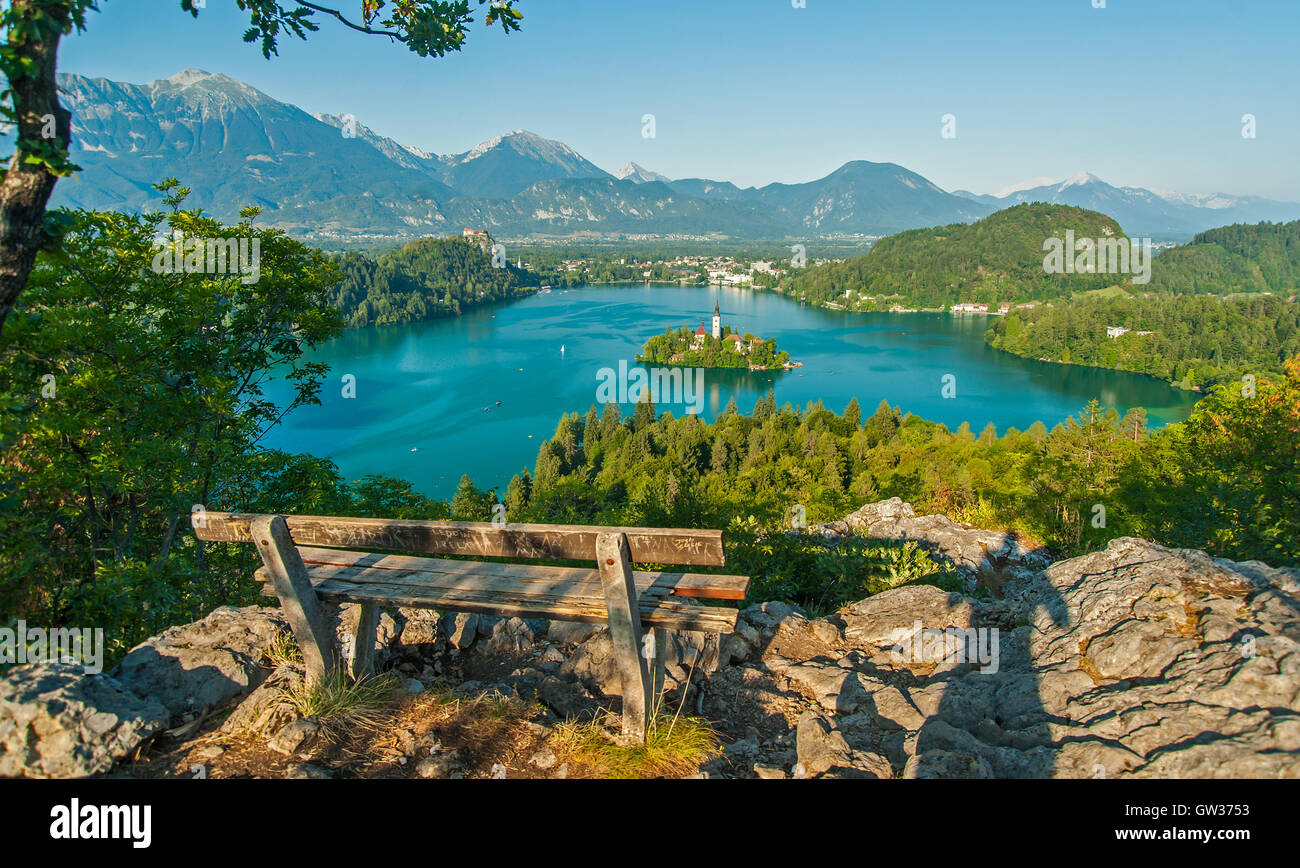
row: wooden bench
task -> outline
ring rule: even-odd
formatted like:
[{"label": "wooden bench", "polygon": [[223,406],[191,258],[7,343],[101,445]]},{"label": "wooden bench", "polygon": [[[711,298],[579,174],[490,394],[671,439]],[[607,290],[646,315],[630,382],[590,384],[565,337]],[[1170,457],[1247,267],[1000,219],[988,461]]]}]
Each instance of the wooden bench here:
[{"label": "wooden bench", "polygon": [[[389,606],[608,624],[623,688],[623,737],[643,742],[654,700],[662,690],[667,630],[687,630],[721,634],[734,631],[737,609],[702,605],[690,598],[743,600],[748,588],[748,577],[659,571],[633,571],[632,562],[693,566],[724,566],[721,531],[644,528],[373,519],[194,512],[191,523],[199,540],[256,543],[264,565],[254,574],[265,583],[264,591],[277,597],[302,651],[309,680],[324,679],[342,664],[321,603],[360,603],[351,673],[356,678],[370,673],[380,611]],[[596,569],[419,557],[384,552],[526,559],[595,560]],[[653,630],[649,643],[643,630]]]}]

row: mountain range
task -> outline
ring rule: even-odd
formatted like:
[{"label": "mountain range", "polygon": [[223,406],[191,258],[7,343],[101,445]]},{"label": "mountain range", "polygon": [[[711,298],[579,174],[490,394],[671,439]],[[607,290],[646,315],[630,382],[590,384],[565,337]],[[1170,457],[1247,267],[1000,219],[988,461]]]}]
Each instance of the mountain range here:
[{"label": "mountain range", "polygon": [[1130,235],[1136,237],[1149,236],[1164,240],[1182,240],[1209,228],[1236,223],[1256,223],[1264,220],[1287,221],[1300,217],[1300,205],[1254,197],[1231,196],[1221,193],[1203,195],[1156,192],[1139,187],[1114,187],[1089,172],[1081,172],[1057,184],[1041,179],[1007,188],[994,195],[979,195],[959,190],[955,194],[997,208],[1032,202],[1072,205],[1104,213],[1116,219]]},{"label": "mountain range", "polygon": [[1132,187],[1116,188],[1085,172],[1060,184],[1021,184],[992,196],[945,189],[897,164],[852,160],[819,180],[741,188],[729,182],[695,178],[673,180],[631,162],[611,175],[565,144],[522,130],[501,135],[460,154],[436,155],[377,134],[349,115],[311,114],[226,76],[189,68],[168,79],[137,85],[75,75],[59,76],[62,99],[73,115],[73,158],[84,170],[55,187],[54,205],[135,210],[157,207],[162,199],[151,185],[171,175],[193,190],[187,204],[229,220],[246,204],[263,208],[262,221],[304,238],[320,240],[449,234],[466,227],[486,229],[499,239],[557,237],[615,238],[628,235],[681,235],[725,239],[790,239],[854,235],[878,236],[913,228],[973,221],[1020,202],[1043,201],[1095,209],[1116,218],[1128,233],[1179,241],[1213,225],[1300,218],[1300,205],[1248,197],[1163,194]]}]

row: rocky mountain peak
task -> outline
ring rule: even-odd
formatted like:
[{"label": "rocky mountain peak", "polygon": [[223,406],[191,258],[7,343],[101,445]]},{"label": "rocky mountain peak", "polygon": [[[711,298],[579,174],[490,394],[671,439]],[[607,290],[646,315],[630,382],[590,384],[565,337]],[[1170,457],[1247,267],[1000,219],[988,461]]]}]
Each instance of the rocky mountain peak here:
[{"label": "rocky mountain peak", "polygon": [[660,182],[669,183],[670,179],[663,175],[646,169],[635,162],[628,162],[615,173],[616,177],[622,180],[631,180],[636,183]]},{"label": "rocky mountain peak", "polygon": [[[180,86],[186,86],[215,77],[213,74],[201,69],[194,67],[189,67],[175,74],[167,79],[168,82]],[[218,76],[221,78],[227,78],[224,76]]]}]

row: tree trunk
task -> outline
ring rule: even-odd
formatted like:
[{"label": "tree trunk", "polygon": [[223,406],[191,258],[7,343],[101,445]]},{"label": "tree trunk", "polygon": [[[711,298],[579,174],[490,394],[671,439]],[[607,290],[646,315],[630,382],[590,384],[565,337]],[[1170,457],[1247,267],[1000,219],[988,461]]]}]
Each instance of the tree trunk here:
[{"label": "tree trunk", "polygon": [[[44,214],[57,177],[45,164],[25,162],[26,148],[19,146],[12,158],[0,186],[0,330],[26,283],[44,239]],[[70,140],[70,113],[59,104],[56,80],[56,61],[63,21],[32,39],[16,43],[11,31],[9,47],[19,59],[30,62],[30,73],[11,78],[12,100],[18,123],[18,143],[47,141],[60,154],[66,153]],[[59,15],[40,0],[13,0],[12,11],[17,18]],[[45,137],[50,117],[54,120],[53,138]]]}]

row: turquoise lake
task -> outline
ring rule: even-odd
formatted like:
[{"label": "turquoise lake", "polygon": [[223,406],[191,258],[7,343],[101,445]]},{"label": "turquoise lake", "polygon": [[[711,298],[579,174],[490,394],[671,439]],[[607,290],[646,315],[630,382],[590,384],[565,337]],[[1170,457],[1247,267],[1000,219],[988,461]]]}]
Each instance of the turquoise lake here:
[{"label": "turquoise lake", "polygon": [[[424,494],[447,499],[466,472],[481,487],[503,488],[513,474],[533,467],[538,449],[565,411],[585,412],[596,400],[601,368],[636,367],[635,357],[645,339],[669,326],[696,325],[710,318],[717,300],[725,326],[775,339],[803,368],[786,372],[704,371],[703,417],[711,421],[733,396],[744,413],[771,387],[779,404],[803,405],[818,398],[837,413],[855,396],[867,416],[883,398],[903,410],[955,428],[966,421],[976,434],[990,421],[1001,431],[1042,421],[1051,428],[1095,398],[1108,407],[1145,407],[1153,427],[1185,419],[1197,397],[1147,376],[1031,361],[991,349],[981,340],[989,318],[980,315],[847,313],[800,305],[776,294],[743,290],[655,285],[556,290],[449,319],[348,331],[310,356],[331,366],[318,406],[300,408],[267,437],[267,446],[332,458],[348,480],[377,472],[408,479]],[[942,397],[944,376],[955,376],[955,397]],[[288,389],[273,383],[267,397],[284,401]],[[344,398],[344,377],[355,376],[355,397]],[[683,414],[684,404],[662,404],[659,409]]]}]

